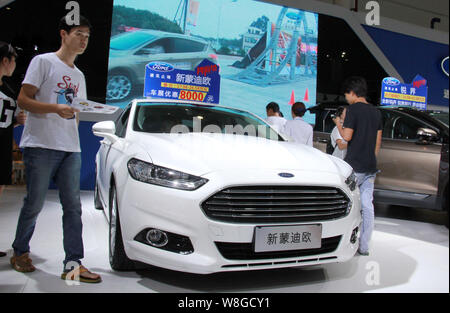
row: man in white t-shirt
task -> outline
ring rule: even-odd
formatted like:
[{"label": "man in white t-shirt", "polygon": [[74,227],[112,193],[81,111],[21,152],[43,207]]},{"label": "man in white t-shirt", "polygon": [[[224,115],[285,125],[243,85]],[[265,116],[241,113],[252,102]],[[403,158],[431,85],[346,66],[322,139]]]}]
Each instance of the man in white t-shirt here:
[{"label": "man in white t-shirt", "polygon": [[78,111],[70,106],[70,100],[65,96],[69,93],[80,98],[87,99],[85,78],[83,74],[74,64],[76,57],[84,52],[88,44],[91,26],[88,20],[80,16],[80,25],[68,25],[66,17],[61,18],[59,28],[61,47],[57,52],[38,55],[30,62],[18,99],[19,106],[28,112],[28,119],[24,129],[20,145],[24,150],[24,159],[27,181],[27,194],[20,214],[14,244],[14,255],[11,259],[11,264],[18,272],[31,272],[35,269],[29,257],[30,249],[29,243],[33,234],[37,218],[43,207],[50,180],[54,180],[58,187],[63,211],[63,241],[65,253],[64,268],[61,278],[91,283],[101,282],[100,276],[90,272],[80,264],[84,255],[81,213],[80,184],[81,154],[77,121],[74,117]]},{"label": "man in white t-shirt", "polygon": [[278,104],[274,102],[270,102],[266,107],[267,118],[266,121],[269,124],[278,132],[280,133],[282,129],[287,121],[286,119],[281,116],[280,109]]},{"label": "man in white t-shirt", "polygon": [[304,121],[302,117],[303,117],[307,110],[305,104],[301,102],[295,102],[292,107],[291,112],[293,119],[286,122],[282,130],[282,133],[289,137],[294,142],[308,145],[312,147],[313,145],[313,127],[308,123]]}]

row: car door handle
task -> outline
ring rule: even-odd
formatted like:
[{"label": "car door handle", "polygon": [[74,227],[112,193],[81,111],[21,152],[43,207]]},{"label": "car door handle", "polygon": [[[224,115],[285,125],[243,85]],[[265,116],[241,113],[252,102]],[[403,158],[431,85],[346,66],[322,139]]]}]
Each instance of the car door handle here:
[{"label": "car door handle", "polygon": [[317,141],[321,143],[326,143],[329,141],[326,139],[318,139]]}]

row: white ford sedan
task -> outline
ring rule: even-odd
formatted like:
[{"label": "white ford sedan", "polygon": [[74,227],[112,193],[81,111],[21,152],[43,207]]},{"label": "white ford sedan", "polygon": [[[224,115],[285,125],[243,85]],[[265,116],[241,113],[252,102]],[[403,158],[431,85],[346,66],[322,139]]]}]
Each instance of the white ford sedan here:
[{"label": "white ford sedan", "polygon": [[110,236],[109,245],[110,265],[115,270],[132,269],[135,261],[179,271],[204,274],[217,272],[292,267],[347,261],[353,257],[357,249],[361,218],[359,194],[352,168],[346,163],[311,147],[287,141],[260,118],[246,111],[192,102],[147,99],[132,101],[115,123],[111,121],[99,122],[93,126],[94,134],[104,138],[96,157],[96,179],[95,204],[97,209],[104,209],[109,221]]}]

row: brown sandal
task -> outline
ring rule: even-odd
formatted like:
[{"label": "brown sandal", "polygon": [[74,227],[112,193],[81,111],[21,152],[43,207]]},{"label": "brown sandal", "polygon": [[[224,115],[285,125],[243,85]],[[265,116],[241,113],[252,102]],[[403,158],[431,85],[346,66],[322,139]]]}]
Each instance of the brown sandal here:
[{"label": "brown sandal", "polygon": [[15,253],[12,258],[11,257],[10,262],[13,268],[14,269],[19,272],[26,273],[33,272],[37,269],[33,266],[32,261],[33,260],[29,258],[29,252],[24,254],[20,256],[16,256]]},{"label": "brown sandal", "polygon": [[[66,272],[61,275],[61,279],[65,280],[80,281],[78,282],[89,283],[100,283],[102,280],[100,276],[100,275],[91,272],[83,266],[81,265],[70,272]],[[83,276],[84,272],[89,274],[97,276],[94,278]]]}]

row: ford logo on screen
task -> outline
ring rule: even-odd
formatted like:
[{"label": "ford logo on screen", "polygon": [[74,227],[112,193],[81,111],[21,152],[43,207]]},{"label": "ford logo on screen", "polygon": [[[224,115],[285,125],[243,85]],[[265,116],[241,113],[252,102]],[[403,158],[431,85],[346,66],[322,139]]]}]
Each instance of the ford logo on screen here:
[{"label": "ford logo on screen", "polygon": [[294,177],[294,175],[290,173],[279,173],[278,175],[281,177],[286,178],[290,178]]},{"label": "ford logo on screen", "polygon": [[162,62],[152,62],[147,65],[149,69],[159,72],[170,72],[174,70],[174,67],[170,64]]},{"label": "ford logo on screen", "polygon": [[401,82],[397,79],[393,77],[388,77],[383,79],[383,83],[387,84],[385,85],[395,86],[399,85]]}]

